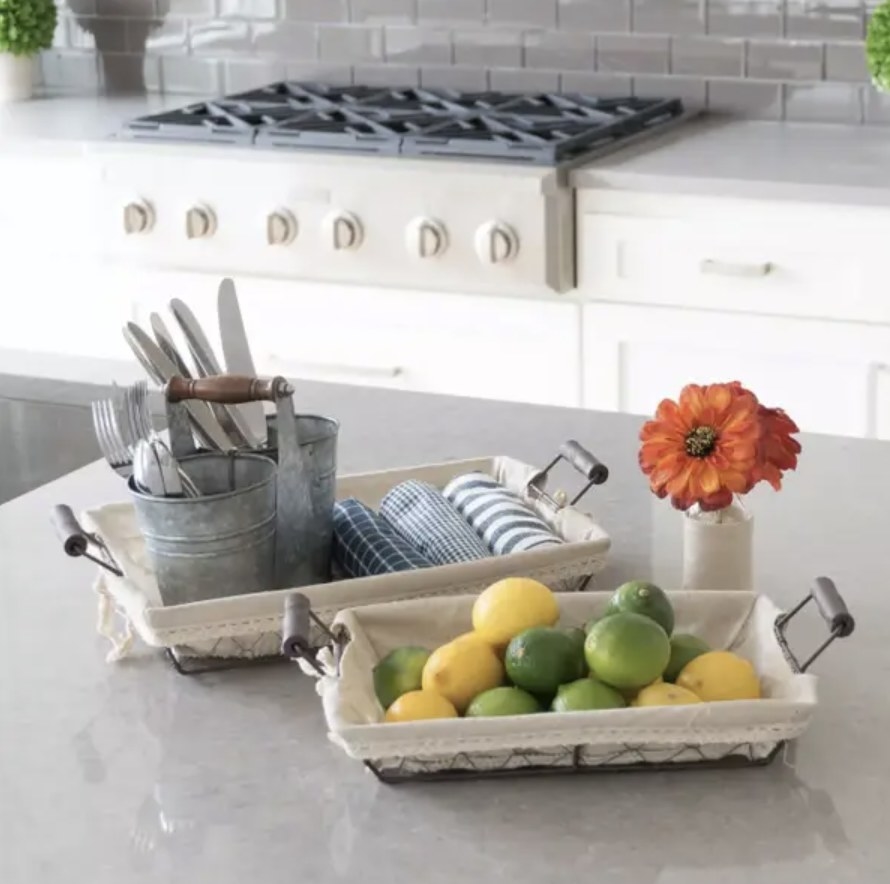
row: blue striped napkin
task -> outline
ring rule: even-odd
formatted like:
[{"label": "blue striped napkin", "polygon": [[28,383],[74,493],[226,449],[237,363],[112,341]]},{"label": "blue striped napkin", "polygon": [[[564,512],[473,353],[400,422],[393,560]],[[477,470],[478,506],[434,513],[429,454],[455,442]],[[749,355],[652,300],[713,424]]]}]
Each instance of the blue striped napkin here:
[{"label": "blue striped napkin", "polygon": [[490,553],[477,534],[439,490],[431,484],[414,480],[406,480],[390,490],[380,503],[380,513],[424,556],[436,565],[446,565],[489,557]]},{"label": "blue striped napkin", "polygon": [[492,553],[499,555],[532,550],[560,544],[563,542],[542,519],[515,494],[500,484],[492,477],[479,471],[454,478],[445,488],[443,494],[482,538]]},{"label": "blue striped napkin", "polygon": [[354,497],[335,502],[333,512],[333,556],[336,563],[345,574],[351,577],[361,577],[430,567],[431,563],[385,520]]}]

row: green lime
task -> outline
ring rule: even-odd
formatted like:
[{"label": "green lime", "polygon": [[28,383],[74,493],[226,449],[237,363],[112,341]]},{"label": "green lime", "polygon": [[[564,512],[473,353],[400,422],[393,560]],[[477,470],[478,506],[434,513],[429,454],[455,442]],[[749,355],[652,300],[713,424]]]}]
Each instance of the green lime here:
[{"label": "green lime", "polygon": [[532,627],[522,632],[511,640],[507,647],[504,661],[507,674],[515,685],[534,694],[547,697],[552,696],[561,684],[578,678],[579,666],[579,647],[577,641],[564,630],[556,627]]},{"label": "green lime", "polygon": [[613,688],[592,677],[588,677],[560,686],[551,706],[552,711],[559,712],[569,712],[608,709],[625,707],[627,703],[620,693]]},{"label": "green lime", "polygon": [[654,584],[643,581],[631,581],[620,586],[613,594],[606,609],[606,616],[620,612],[632,612],[649,617],[661,626],[670,637],[674,624],[674,612],[670,601],[664,591]]},{"label": "green lime", "polygon": [[499,687],[485,691],[473,699],[466,711],[466,717],[483,717],[530,714],[540,712],[541,707],[536,698],[527,692],[517,687]]},{"label": "green lime", "polygon": [[586,638],[586,633],[584,629],[580,627],[567,627],[564,631],[575,643],[577,651],[578,675],[578,679],[587,675],[588,669],[584,653],[584,645]]},{"label": "green lime", "polygon": [[671,653],[669,662],[663,674],[664,681],[674,682],[681,671],[691,660],[711,650],[710,646],[703,640],[691,634],[678,633],[671,637]]},{"label": "green lime", "polygon": [[420,690],[422,686],[422,670],[431,653],[424,648],[413,646],[404,646],[391,651],[374,667],[373,674],[374,689],[378,700],[385,710],[401,696],[411,691]]},{"label": "green lime", "polygon": [[657,623],[648,617],[635,613],[615,613],[596,624],[587,637],[585,644],[585,655],[592,674],[598,679],[619,690],[631,690],[644,687],[662,675],[670,659],[671,647],[667,632]]}]

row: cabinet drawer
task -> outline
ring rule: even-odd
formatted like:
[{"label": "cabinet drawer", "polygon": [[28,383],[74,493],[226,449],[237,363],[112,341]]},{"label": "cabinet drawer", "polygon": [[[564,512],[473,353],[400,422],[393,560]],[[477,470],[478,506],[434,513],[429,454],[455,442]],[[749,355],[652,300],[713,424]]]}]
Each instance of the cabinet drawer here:
[{"label": "cabinet drawer", "polygon": [[[298,284],[250,277],[236,280],[244,320],[258,372],[320,381],[566,406],[580,406],[580,313],[577,304],[365,288],[324,284]],[[216,313],[216,276],[193,274],[152,274],[151,293],[143,280],[133,314],[147,327],[149,311],[157,308],[167,317],[166,301],[175,293],[191,306],[215,347],[218,342]]]},{"label": "cabinet drawer", "polygon": [[580,355],[579,314],[577,305],[506,299],[318,285],[273,285],[246,279],[238,283],[246,323],[260,370],[319,380],[417,391],[570,406],[580,405]]},{"label": "cabinet drawer", "polygon": [[674,397],[689,382],[705,383],[738,380],[754,391],[766,405],[784,407],[804,432],[886,438],[890,432],[890,374],[885,367],[890,357],[890,330],[885,326],[757,316],[615,304],[589,304],[584,307],[585,407],[652,415],[663,397]]},{"label": "cabinet drawer", "polygon": [[735,216],[731,205],[716,217],[630,217],[602,214],[585,215],[581,224],[579,258],[579,284],[586,299],[657,304],[738,312],[890,322],[890,299],[882,295],[879,235],[884,226],[890,231],[890,215],[883,227],[872,216],[868,223],[834,223],[817,208],[812,217],[763,206],[762,217]]}]

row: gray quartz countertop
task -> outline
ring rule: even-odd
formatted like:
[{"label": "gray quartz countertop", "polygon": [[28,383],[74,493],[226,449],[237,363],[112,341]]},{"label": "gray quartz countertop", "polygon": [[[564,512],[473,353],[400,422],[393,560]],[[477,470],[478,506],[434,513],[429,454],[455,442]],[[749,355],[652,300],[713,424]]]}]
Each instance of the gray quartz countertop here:
[{"label": "gray quartz countertop", "polygon": [[48,95],[29,101],[0,105],[0,152],[14,152],[23,150],[64,151],[77,151],[89,142],[104,139],[116,131],[127,121],[139,116],[185,105],[195,99],[182,95],[160,96],[151,95],[114,97],[101,95],[61,96]]},{"label": "gray quartz countertop", "polygon": [[890,205],[890,127],[872,127],[748,121],[705,115],[684,122],[662,136],[652,137],[576,170],[570,178],[582,190],[619,190],[839,203],[882,206]]},{"label": "gray quartz countertop", "polygon": [[[834,577],[858,620],[857,630],[818,661],[820,709],[811,729],[772,766],[761,769],[620,774],[398,786],[382,785],[328,741],[314,682],[288,664],[187,677],[175,673],[157,651],[144,648],[122,664],[104,663],[106,644],[96,634],[92,565],[65,558],[47,522],[50,506],[63,500],[76,509],[124,497],[123,482],[98,462],[0,507],[3,615],[0,619],[0,879],[6,884],[201,882],[287,881],[450,884],[454,881],[655,884],[885,882],[890,859],[883,786],[890,780],[888,674],[890,650],[886,500],[890,499],[890,444],[812,436],[805,438],[801,465],[781,493],[754,494],[757,586],[784,606],[794,602],[820,572]],[[590,507],[614,536],[611,562],[598,584],[603,589],[637,576],[676,586],[680,561],[680,516],[648,493],[636,464],[637,417],[305,383],[300,386],[300,407],[333,415],[342,420],[341,469],[352,471],[503,452],[543,465],[567,437],[583,441],[611,467],[611,479],[589,496]],[[802,649],[815,646],[825,628],[812,611],[791,636]]]}]

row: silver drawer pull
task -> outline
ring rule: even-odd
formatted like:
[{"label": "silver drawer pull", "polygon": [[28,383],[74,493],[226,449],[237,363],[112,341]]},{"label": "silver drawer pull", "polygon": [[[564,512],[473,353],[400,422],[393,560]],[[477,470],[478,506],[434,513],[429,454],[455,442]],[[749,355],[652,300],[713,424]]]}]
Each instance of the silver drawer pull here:
[{"label": "silver drawer pull", "polygon": [[757,278],[769,275],[774,270],[774,266],[771,262],[753,263],[747,263],[723,261],[714,259],[703,259],[700,265],[700,270],[703,274],[750,278]]},{"label": "silver drawer pull", "polygon": [[397,378],[404,374],[404,369],[399,366],[374,366],[305,361],[284,360],[272,355],[269,361],[278,367],[276,371],[284,374],[304,372],[333,375],[351,375],[364,377],[385,378]]}]

